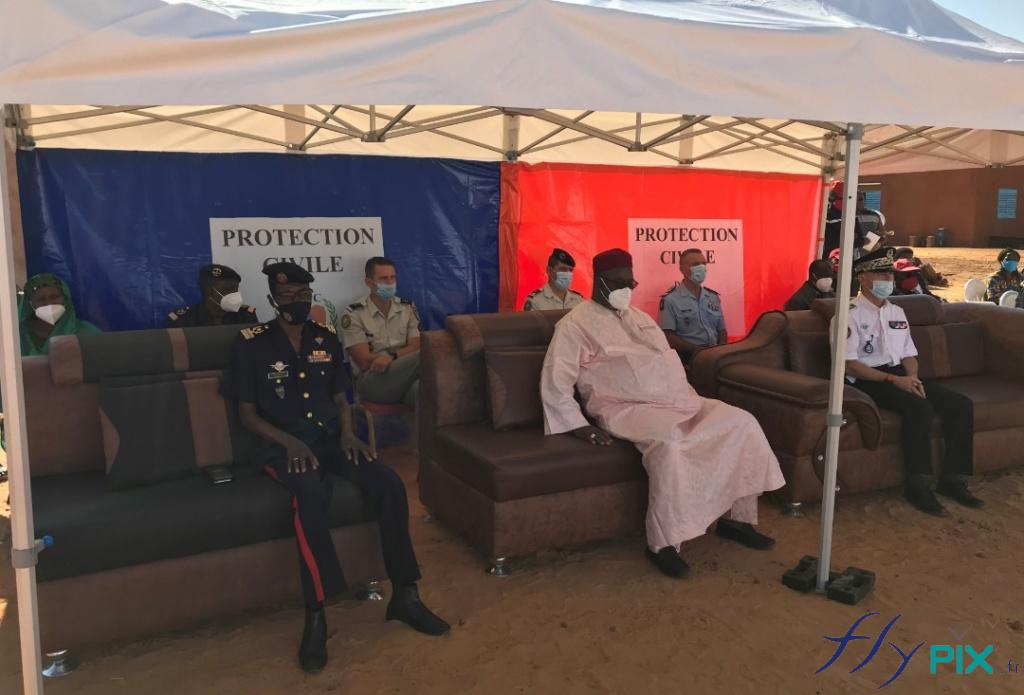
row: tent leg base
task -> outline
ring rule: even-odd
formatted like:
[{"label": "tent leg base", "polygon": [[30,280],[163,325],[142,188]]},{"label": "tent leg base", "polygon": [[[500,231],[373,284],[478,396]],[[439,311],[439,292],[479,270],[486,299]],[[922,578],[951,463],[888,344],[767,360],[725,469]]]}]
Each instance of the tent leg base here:
[{"label": "tent leg base", "polygon": [[49,678],[57,678],[67,676],[74,672],[79,664],[77,660],[68,649],[46,652],[46,656],[50,663],[42,671],[43,676]]},{"label": "tent leg base", "polygon": [[803,518],[805,515],[802,509],[802,503],[798,502],[788,502],[783,504],[782,514],[787,517],[792,518]]},{"label": "tent leg base", "polygon": [[382,601],[384,597],[381,591],[379,582],[375,581],[366,584],[358,593],[358,599],[364,601]]}]

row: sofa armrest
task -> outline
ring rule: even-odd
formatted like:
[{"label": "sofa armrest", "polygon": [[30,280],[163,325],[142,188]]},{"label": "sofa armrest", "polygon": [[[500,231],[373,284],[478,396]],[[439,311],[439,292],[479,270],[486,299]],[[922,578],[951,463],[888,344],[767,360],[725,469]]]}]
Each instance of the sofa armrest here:
[{"label": "sofa armrest", "polygon": [[[750,364],[738,363],[724,367],[719,374],[719,383],[759,396],[770,401],[815,411],[827,411],[831,383],[827,380],[781,369]],[[843,412],[857,421],[865,448],[875,450],[881,441],[882,425],[880,413],[875,403],[866,394],[847,384],[844,388]],[[793,427],[799,427],[801,423],[793,423]]]},{"label": "sofa armrest", "polygon": [[696,391],[704,397],[714,398],[717,393],[719,372],[726,366],[741,361],[749,363],[756,363],[780,368],[784,366],[784,352],[780,339],[784,333],[788,320],[784,312],[772,311],[764,314],[759,318],[745,338],[737,342],[700,349],[693,355],[688,372],[688,377]]}]

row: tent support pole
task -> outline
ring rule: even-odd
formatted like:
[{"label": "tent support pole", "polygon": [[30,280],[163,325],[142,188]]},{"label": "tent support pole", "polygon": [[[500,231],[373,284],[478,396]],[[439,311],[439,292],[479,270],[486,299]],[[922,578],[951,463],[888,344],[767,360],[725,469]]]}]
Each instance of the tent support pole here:
[{"label": "tent support pole", "polygon": [[12,539],[12,562],[15,574],[23,687],[25,695],[38,695],[43,692],[41,669],[42,665],[38,619],[35,567],[36,545],[34,536],[32,502],[28,462],[27,433],[19,330],[17,320],[17,302],[15,286],[15,262],[13,230],[10,205],[8,198],[6,128],[0,146],[0,269],[3,279],[0,283],[0,386],[4,395],[5,441],[9,475]]},{"label": "tent support pole", "polygon": [[835,317],[831,327],[832,359],[829,404],[828,408],[825,471],[822,495],[822,515],[817,584],[817,591],[824,592],[829,579],[831,560],[832,542],[840,432],[843,424],[843,398],[845,382],[845,333],[842,329],[848,324],[857,189],[859,181],[860,150],[864,132],[864,125],[850,123],[847,130],[846,168],[840,252],[840,263],[837,292]]}]

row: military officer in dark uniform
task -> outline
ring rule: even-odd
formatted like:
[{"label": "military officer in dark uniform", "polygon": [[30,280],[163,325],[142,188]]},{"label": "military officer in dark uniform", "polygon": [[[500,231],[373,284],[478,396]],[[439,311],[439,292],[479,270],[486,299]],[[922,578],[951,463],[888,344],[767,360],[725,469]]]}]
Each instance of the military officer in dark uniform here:
[{"label": "military officer in dark uniform", "polygon": [[830,262],[820,259],[811,262],[808,271],[808,280],[796,290],[783,306],[783,311],[790,311],[809,310],[816,299],[834,298],[833,286],[834,282],[834,276]]},{"label": "military officer in dark uniform", "polygon": [[377,515],[385,565],[394,590],[386,612],[387,620],[399,620],[428,635],[443,635],[450,627],[432,612],[419,599],[416,583],[421,577],[408,530],[409,512],[405,488],[399,476],[379,461],[370,459],[367,448],[353,433],[350,408],[346,395],[350,384],[335,329],[307,320],[311,309],[313,276],[297,264],[285,262],[265,266],[272,300],[279,316],[273,321],[243,329],[234,346],[232,360],[224,381],[225,396],[237,402],[241,423],[266,442],[261,459],[268,474],[293,493],[301,580],[306,606],[305,626],[299,653],[300,666],[307,671],[319,671],[326,663],[326,627],[323,600],[343,591],[347,586],[330,534],[328,513],[331,497],[331,474],[342,476],[360,488]]},{"label": "military officer in dark uniform", "polygon": [[209,264],[201,267],[199,271],[199,284],[203,300],[198,304],[179,308],[169,313],[165,328],[178,328],[232,324],[246,324],[257,323],[258,319],[254,309],[244,304],[239,289],[241,278],[232,268],[218,264]]}]

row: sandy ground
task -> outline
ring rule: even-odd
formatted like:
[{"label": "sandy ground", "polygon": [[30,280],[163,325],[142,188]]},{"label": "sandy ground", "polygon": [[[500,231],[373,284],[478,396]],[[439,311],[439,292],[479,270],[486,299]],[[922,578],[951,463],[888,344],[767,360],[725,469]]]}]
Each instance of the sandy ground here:
[{"label": "sandy ground", "polygon": [[[769,502],[762,502],[762,529],[779,540],[775,550],[757,553],[708,535],[683,549],[694,570],[688,580],[674,581],[661,576],[643,559],[640,535],[563,552],[550,552],[516,562],[512,577],[497,580],[484,574],[484,561],[441,525],[425,523],[415,495],[413,458],[403,449],[390,449],[385,455],[406,481],[412,502],[412,531],[425,576],[421,591],[430,605],[455,625],[451,636],[434,640],[384,620],[382,603],[344,602],[328,608],[330,661],[324,673],[307,677],[296,668],[295,655],[302,619],[300,610],[282,610],[216,624],[190,633],[82,652],[83,665],[70,678],[46,682],[49,694],[138,694],[416,693],[420,694],[483,693],[853,693],[874,692],[901,664],[890,642],[906,651],[924,642],[901,677],[882,691],[893,693],[1024,693],[1024,668],[1010,673],[1007,665],[1024,663],[1024,609],[1019,586],[1024,557],[1024,469],[982,479],[974,488],[988,503],[984,512],[950,506],[951,516],[938,520],[913,511],[895,491],[842,499],[837,512],[834,567],[860,566],[877,572],[877,590],[860,605],[851,608],[814,595],[799,595],[780,584],[781,572],[818,548],[818,508],[811,508],[804,519],[783,518]],[[0,694],[20,692],[17,632],[12,571],[5,560],[0,563]],[[929,674],[928,645],[960,642],[981,650],[991,643],[993,675]],[[929,249],[920,254],[950,278],[954,293],[968,276],[987,276],[994,252]],[[825,673],[814,675],[836,648],[823,637],[841,635],[867,610],[880,613],[862,623],[859,633],[870,638],[852,645]],[[849,673],[871,650],[883,626],[901,615],[868,665]],[[9,510],[0,505],[0,555],[10,551]]]}]

